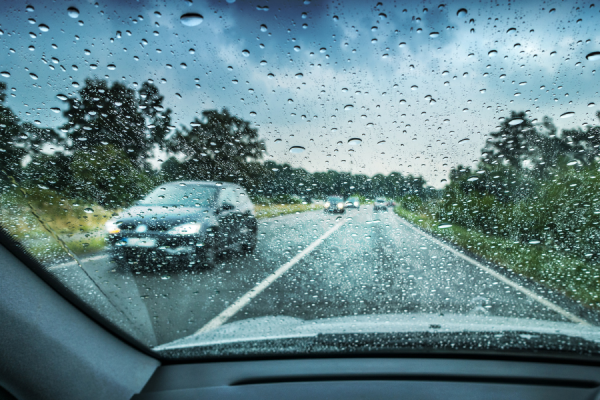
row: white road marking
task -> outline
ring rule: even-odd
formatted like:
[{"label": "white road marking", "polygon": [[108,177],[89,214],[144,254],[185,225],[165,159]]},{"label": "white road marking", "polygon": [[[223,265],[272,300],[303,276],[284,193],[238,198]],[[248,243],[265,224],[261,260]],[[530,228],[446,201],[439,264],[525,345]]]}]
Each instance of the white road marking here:
[{"label": "white road marking", "polygon": [[[52,266],[47,269],[52,270],[53,270],[62,268],[73,265],[77,265],[75,261],[71,261],[69,262],[63,263]],[[107,254],[104,254],[95,256],[79,260],[83,263],[89,261],[94,261],[103,259],[108,257],[108,255]]]},{"label": "white road marking", "polygon": [[314,250],[345,223],[347,219],[343,219],[330,229],[324,234],[295,256],[289,261],[283,265],[227,308],[201,328],[195,334],[206,332],[217,328],[223,324],[243,308],[255,297],[263,291],[278,278],[280,277],[302,259]]},{"label": "white road marking", "polygon": [[577,316],[557,305],[516,283],[505,276],[495,271],[475,260],[460,252],[442,241],[423,231],[422,231],[400,217],[400,220],[402,224],[409,227],[420,234],[425,235],[432,241],[461,258],[483,270],[494,277],[524,294],[573,322],[588,326],[592,325],[585,320]]}]

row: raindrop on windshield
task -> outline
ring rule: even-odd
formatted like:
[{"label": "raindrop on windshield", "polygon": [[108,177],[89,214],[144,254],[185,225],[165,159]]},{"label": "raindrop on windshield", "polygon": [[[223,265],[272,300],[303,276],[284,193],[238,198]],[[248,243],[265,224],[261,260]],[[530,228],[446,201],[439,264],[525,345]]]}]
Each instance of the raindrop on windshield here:
[{"label": "raindrop on windshield", "polygon": [[203,21],[203,16],[199,14],[195,13],[189,13],[182,15],[180,18],[181,23],[186,26],[196,26],[202,23]]},{"label": "raindrop on windshield", "polygon": [[298,73],[294,76],[298,79],[300,79],[304,76],[303,75],[302,73]]},{"label": "raindrop on windshield", "polygon": [[106,67],[110,70],[115,70],[116,68],[117,67],[113,64],[110,64]]},{"label": "raindrop on windshield", "polygon": [[88,207],[89,208],[85,208],[83,211],[86,213],[92,213],[95,211],[92,208]]},{"label": "raindrop on windshield", "polygon": [[294,46],[294,50],[297,52],[299,52],[301,49],[301,47],[299,46]]},{"label": "raindrop on windshield", "polygon": [[348,140],[348,144],[353,145],[357,145],[362,143],[362,140],[359,138],[352,138]]},{"label": "raindrop on windshield", "polygon": [[476,176],[472,176],[468,178],[467,181],[472,182],[479,180],[480,179]]},{"label": "raindrop on windshield", "polygon": [[5,71],[1,72],[0,71],[0,75],[2,75],[2,76],[7,78],[11,76],[11,74],[9,72]]},{"label": "raindrop on windshield", "polygon": [[586,59],[590,61],[596,61],[600,60],[600,52],[593,52],[586,55]]},{"label": "raindrop on windshield", "polygon": [[344,110],[351,110],[355,107],[353,105],[349,104],[350,105],[346,105],[344,108]]},{"label": "raindrop on windshield", "polygon": [[38,78],[38,76],[36,74],[32,73],[30,73],[30,77],[35,80],[39,79]]},{"label": "raindrop on windshield", "polygon": [[248,57],[249,57],[250,53],[248,50],[243,50],[242,53],[243,56]]},{"label": "raindrop on windshield", "polygon": [[437,32],[431,32],[429,36],[432,38],[435,38],[439,36],[439,33]]},{"label": "raindrop on windshield", "polygon": [[513,126],[518,125],[524,122],[524,120],[519,118],[516,118],[508,122],[508,125]]},{"label": "raindrop on windshield", "polygon": [[575,112],[566,112],[562,114],[561,113],[560,118],[569,118],[574,116],[575,114]]},{"label": "raindrop on windshield", "polygon": [[465,17],[467,14],[467,10],[463,8],[462,8],[457,11],[457,16],[460,17]]},{"label": "raindrop on windshield", "polygon": [[71,18],[77,18],[79,15],[79,11],[77,8],[73,7],[69,7],[67,10],[68,16]]},{"label": "raindrop on windshield", "polygon": [[493,57],[497,55],[497,51],[496,50],[492,50],[488,52],[488,56],[491,57]]},{"label": "raindrop on windshield", "polygon": [[290,153],[297,154],[301,153],[305,151],[305,148],[300,146],[293,146],[289,149]]},{"label": "raindrop on windshield", "polygon": [[450,224],[441,224],[437,227],[440,229],[446,229],[452,227],[452,225]]},{"label": "raindrop on windshield", "polygon": [[44,32],[48,32],[49,31],[49,27],[45,24],[41,24],[37,27],[41,30],[40,31]]},{"label": "raindrop on windshield", "polygon": [[509,34],[513,34],[516,33],[516,28],[511,28],[507,30],[508,35]]},{"label": "raindrop on windshield", "polygon": [[26,11],[29,12],[34,12],[34,7],[32,5],[28,5],[27,7],[26,5]]},{"label": "raindrop on windshield", "polygon": [[263,32],[266,32],[268,28],[267,27],[265,24],[263,24],[260,26],[260,30]]}]

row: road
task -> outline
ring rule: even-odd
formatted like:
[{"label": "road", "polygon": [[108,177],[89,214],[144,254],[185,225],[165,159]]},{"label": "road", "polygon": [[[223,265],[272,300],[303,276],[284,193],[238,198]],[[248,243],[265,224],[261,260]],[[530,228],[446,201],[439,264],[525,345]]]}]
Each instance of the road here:
[{"label": "road", "polygon": [[[104,254],[98,254],[82,262],[83,271],[74,261],[49,268],[95,307],[102,309],[115,323],[127,327],[134,336],[143,337],[149,345],[165,343],[191,334],[206,326],[262,316],[290,316],[309,320],[330,317],[370,314],[405,313],[451,313],[543,319],[557,321],[569,321],[569,315],[552,309],[518,285],[493,275],[475,262],[413,227],[392,212],[373,212],[372,207],[362,207],[360,211],[350,210],[343,216],[312,212],[290,215],[260,221],[258,247],[252,255],[229,254],[223,257],[215,268],[210,270],[195,270],[176,268],[153,270],[153,266],[125,271],[117,270]],[[234,303],[262,282],[261,291],[255,297]]]}]

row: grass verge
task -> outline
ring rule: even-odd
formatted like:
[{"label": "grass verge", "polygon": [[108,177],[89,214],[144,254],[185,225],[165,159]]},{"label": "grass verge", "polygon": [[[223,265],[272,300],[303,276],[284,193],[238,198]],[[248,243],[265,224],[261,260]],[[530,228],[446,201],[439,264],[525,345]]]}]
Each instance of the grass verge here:
[{"label": "grass verge", "polygon": [[568,253],[560,252],[541,244],[516,243],[508,239],[483,233],[475,230],[456,225],[445,228],[440,228],[437,222],[429,215],[415,213],[397,206],[394,211],[401,217],[431,233],[472,253],[494,263],[538,282],[547,287],[565,294],[582,304],[600,310],[600,266],[572,256]]},{"label": "grass verge", "polygon": [[291,214],[321,209],[323,206],[316,204],[272,204],[270,205],[255,205],[255,214],[257,219],[261,219],[274,217],[289,214]]}]

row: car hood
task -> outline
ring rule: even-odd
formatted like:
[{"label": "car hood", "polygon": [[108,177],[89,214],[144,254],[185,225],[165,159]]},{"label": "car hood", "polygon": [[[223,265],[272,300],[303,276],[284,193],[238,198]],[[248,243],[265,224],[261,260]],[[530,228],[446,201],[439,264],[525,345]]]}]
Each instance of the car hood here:
[{"label": "car hood", "polygon": [[600,344],[600,328],[592,326],[579,324],[541,320],[470,315],[447,314],[443,316],[436,314],[396,314],[394,315],[370,315],[342,317],[308,320],[284,316],[272,316],[248,319],[227,324],[213,330],[198,333],[152,348],[157,351],[173,350],[234,343],[264,341],[270,340],[311,338],[321,335],[378,334],[399,334],[407,335],[428,332],[439,334],[475,333],[482,332],[495,334],[516,333],[525,339],[529,336],[542,335],[559,335],[578,338]]},{"label": "car hood", "polygon": [[173,207],[163,208],[163,206],[135,206],[121,212],[117,217],[112,220],[116,222],[119,220],[121,229],[133,229],[142,224],[146,225],[151,230],[167,229],[174,226],[190,222],[198,222],[208,224],[215,218],[211,208],[192,207]]}]

